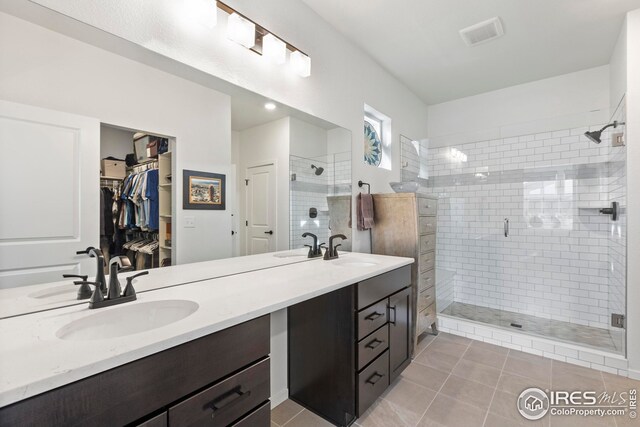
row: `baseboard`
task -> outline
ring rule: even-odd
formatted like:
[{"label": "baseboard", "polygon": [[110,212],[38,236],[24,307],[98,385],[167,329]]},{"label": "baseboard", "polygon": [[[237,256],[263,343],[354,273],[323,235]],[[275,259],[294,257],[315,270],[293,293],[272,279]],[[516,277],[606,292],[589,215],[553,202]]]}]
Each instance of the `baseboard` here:
[{"label": "baseboard", "polygon": [[629,378],[636,380],[640,380],[640,370],[634,370],[630,369],[629,368],[628,373]]},{"label": "baseboard", "polygon": [[288,391],[288,387],[277,392],[272,394],[271,399],[271,406],[272,410],[274,408],[283,402],[288,399],[289,394]]}]

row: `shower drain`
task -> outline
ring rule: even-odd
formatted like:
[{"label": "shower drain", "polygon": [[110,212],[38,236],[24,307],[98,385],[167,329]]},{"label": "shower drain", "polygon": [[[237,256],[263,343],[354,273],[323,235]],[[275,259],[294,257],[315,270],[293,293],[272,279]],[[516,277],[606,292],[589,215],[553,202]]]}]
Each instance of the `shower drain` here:
[{"label": "shower drain", "polygon": [[510,323],[510,326],[517,328],[522,328],[522,325],[517,323]]}]

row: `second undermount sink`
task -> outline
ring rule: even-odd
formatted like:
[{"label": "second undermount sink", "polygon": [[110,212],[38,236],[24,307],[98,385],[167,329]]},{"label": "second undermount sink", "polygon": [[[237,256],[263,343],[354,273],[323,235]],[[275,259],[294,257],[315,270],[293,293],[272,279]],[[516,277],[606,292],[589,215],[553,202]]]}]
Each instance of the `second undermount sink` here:
[{"label": "second undermount sink", "polygon": [[71,284],[65,284],[48,288],[33,292],[27,295],[31,298],[38,299],[45,299],[52,298],[64,300],[67,299],[75,299],[76,294],[78,290]]},{"label": "second undermount sink", "polygon": [[121,306],[105,311],[99,311],[91,315],[71,322],[60,328],[56,333],[57,337],[64,340],[81,341],[98,340],[126,336],[159,328],[179,321],[198,311],[199,306],[196,302],[185,300],[161,300]]},{"label": "second undermount sink", "polygon": [[372,267],[376,265],[378,265],[378,263],[373,261],[367,260],[362,260],[352,259],[346,258],[348,259],[341,259],[334,261],[334,264],[346,267]]}]

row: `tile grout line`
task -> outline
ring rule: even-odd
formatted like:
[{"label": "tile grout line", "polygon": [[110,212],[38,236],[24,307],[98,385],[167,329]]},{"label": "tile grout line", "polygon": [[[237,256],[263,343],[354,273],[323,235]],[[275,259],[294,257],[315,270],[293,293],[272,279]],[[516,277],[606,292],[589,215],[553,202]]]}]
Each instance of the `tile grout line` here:
[{"label": "tile grout line", "polygon": [[501,369],[500,374],[492,395],[491,399],[487,408],[483,422],[483,427],[486,425],[487,419],[494,399],[497,392],[497,388],[500,380],[502,377],[507,361],[511,352],[510,348],[507,353]]},{"label": "tile grout line", "polygon": [[[416,425],[420,424],[420,423],[424,418],[429,409],[440,393],[442,389],[452,374],[454,369],[455,369],[469,349],[473,341],[474,340],[470,340],[465,350],[460,357],[460,358],[452,368],[449,374],[436,393],[433,399],[429,404],[418,421]],[[432,342],[436,341],[434,339]],[[442,396],[449,397],[444,395]]]},{"label": "tile grout line", "polygon": [[303,412],[304,412],[305,408],[303,406],[302,409],[293,416],[290,419],[283,423],[281,427],[287,426],[285,425],[291,422],[291,421]]}]

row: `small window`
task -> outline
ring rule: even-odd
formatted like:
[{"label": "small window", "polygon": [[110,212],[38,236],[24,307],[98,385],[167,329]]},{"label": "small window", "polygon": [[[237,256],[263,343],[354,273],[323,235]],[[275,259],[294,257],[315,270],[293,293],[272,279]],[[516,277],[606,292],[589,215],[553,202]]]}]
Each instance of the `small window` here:
[{"label": "small window", "polygon": [[365,105],[364,122],[364,160],[365,164],[386,169],[391,170],[391,149],[390,145],[391,139],[391,121],[388,117]]}]

